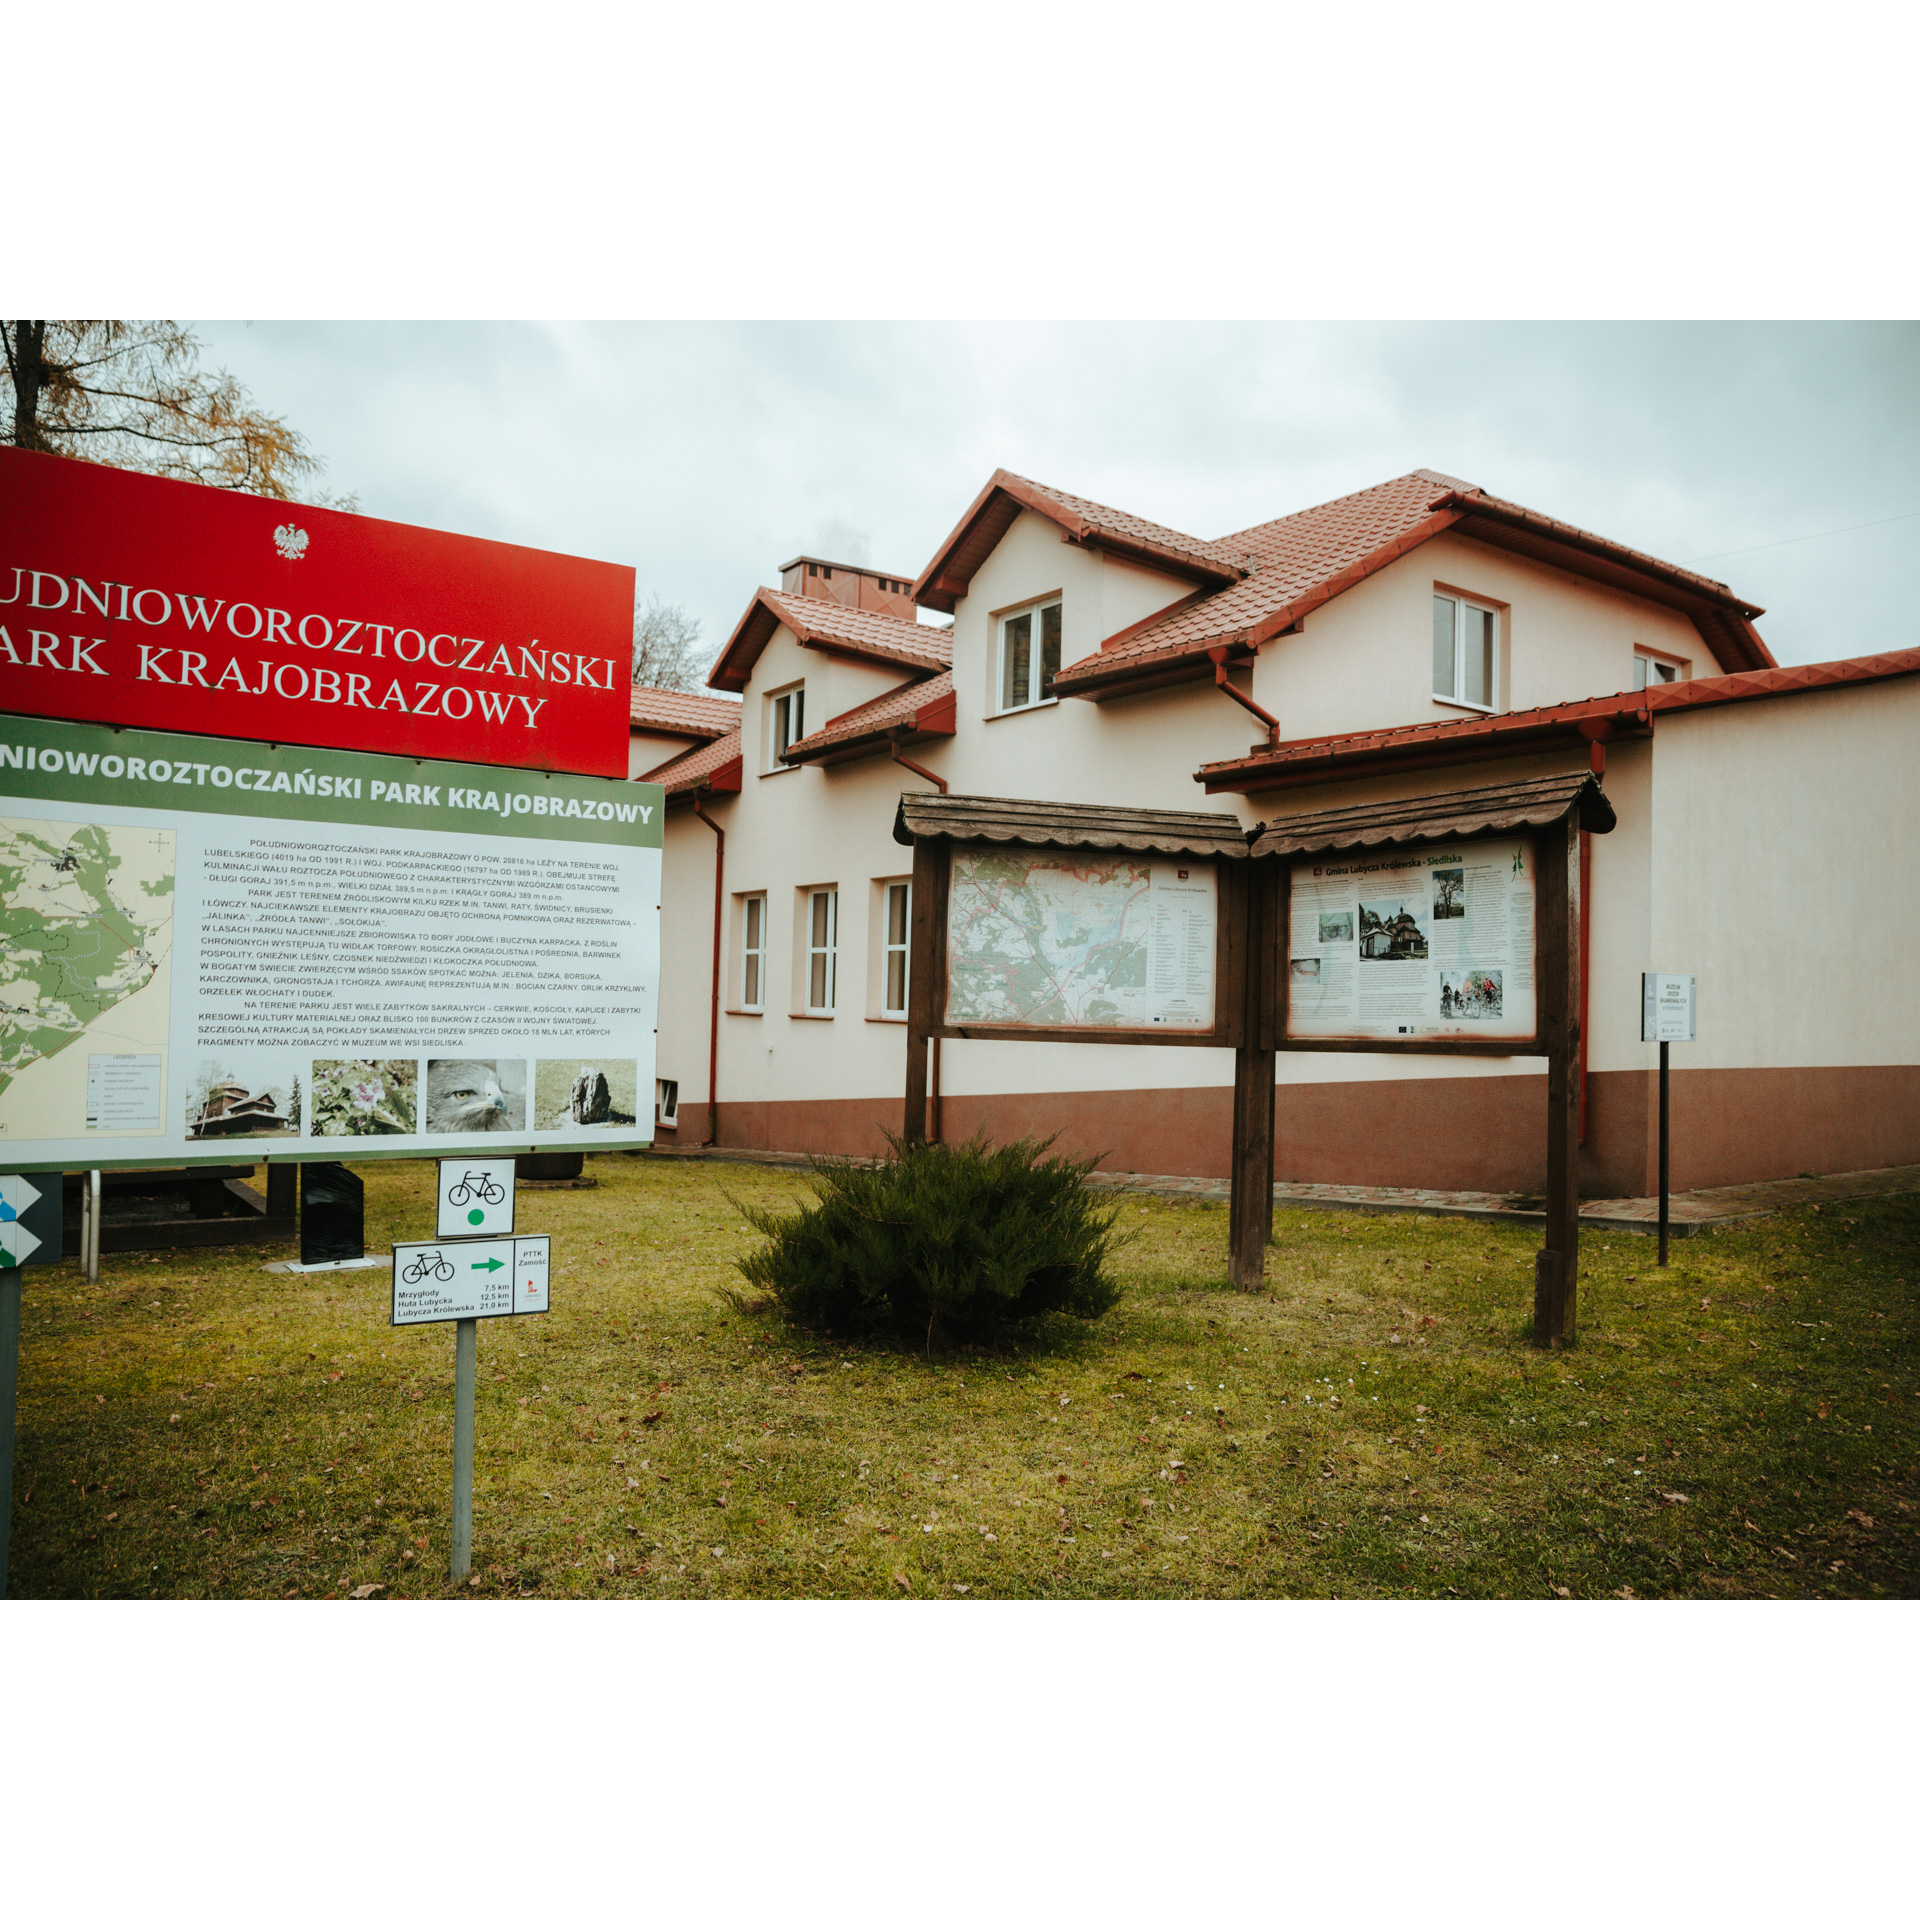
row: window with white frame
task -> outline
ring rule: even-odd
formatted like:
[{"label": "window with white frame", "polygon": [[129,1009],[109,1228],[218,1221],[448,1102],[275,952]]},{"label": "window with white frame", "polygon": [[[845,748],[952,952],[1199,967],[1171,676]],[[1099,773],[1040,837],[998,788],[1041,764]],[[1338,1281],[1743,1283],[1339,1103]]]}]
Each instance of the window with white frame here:
[{"label": "window with white frame", "polygon": [[767,715],[767,771],[787,771],[781,755],[804,736],[804,686],[796,686],[769,696]]},{"label": "window with white frame", "polygon": [[677,1080],[656,1079],[656,1124],[662,1128],[677,1129],[678,1085]]},{"label": "window with white frame", "polygon": [[905,1018],[907,1006],[911,895],[911,882],[892,882],[884,886],[883,953],[884,981],[883,1009],[886,1014]]},{"label": "window with white frame", "polygon": [[1491,711],[1496,707],[1499,646],[1499,611],[1456,596],[1437,594],[1433,595],[1433,692],[1437,699]]},{"label": "window with white frame", "polygon": [[1062,603],[1057,599],[1002,616],[999,622],[998,708],[1003,712],[1014,711],[1052,697],[1047,690],[1051,678],[1060,668]]},{"label": "window with white frame", "polygon": [[1634,663],[1633,690],[1644,690],[1647,686],[1673,683],[1680,678],[1680,668],[1677,663],[1637,652]]},{"label": "window with white frame", "polygon": [[835,1006],[837,925],[837,890],[832,888],[811,889],[806,900],[807,964],[805,1006],[809,1014],[831,1013]]},{"label": "window with white frame", "polygon": [[748,895],[741,899],[740,934],[741,969],[740,984],[740,1006],[743,1011],[761,1012],[764,1004],[765,958],[767,916],[765,895]]}]

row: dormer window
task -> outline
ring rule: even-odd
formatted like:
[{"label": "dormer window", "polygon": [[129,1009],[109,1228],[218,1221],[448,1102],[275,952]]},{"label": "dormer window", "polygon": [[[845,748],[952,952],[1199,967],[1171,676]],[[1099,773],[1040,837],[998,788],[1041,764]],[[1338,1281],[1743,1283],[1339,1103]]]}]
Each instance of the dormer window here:
[{"label": "dormer window", "polygon": [[1496,709],[1500,617],[1497,610],[1453,595],[1433,595],[1433,694],[1437,700],[1487,711]]},{"label": "dormer window", "polygon": [[804,686],[796,686],[767,697],[767,772],[789,770],[781,756],[804,736]]},{"label": "dormer window", "polygon": [[1057,598],[1001,617],[999,624],[999,710],[1006,713],[1053,698],[1047,689],[1061,662],[1062,602]]},{"label": "dormer window", "polygon": [[1636,651],[1633,664],[1633,690],[1643,690],[1650,686],[1673,683],[1681,677],[1680,663]]}]

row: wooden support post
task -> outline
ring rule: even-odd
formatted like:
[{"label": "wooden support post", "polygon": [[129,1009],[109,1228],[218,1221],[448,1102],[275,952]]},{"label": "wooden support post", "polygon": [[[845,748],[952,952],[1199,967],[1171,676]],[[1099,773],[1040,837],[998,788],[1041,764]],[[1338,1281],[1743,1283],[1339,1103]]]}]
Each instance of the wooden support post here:
[{"label": "wooden support post", "polygon": [[1578,1096],[1580,911],[1576,815],[1572,814],[1539,837],[1537,871],[1537,986],[1542,1038],[1547,1048],[1548,1073],[1547,1158],[1545,1246],[1536,1261],[1534,1339],[1541,1345],[1557,1347],[1574,1338],[1577,1326],[1579,1199],[1578,1166]]},{"label": "wooden support post", "polygon": [[939,1023],[943,1010],[943,970],[938,963],[943,956],[945,930],[944,893],[950,848],[947,842],[922,840],[915,843],[912,878],[904,1121],[901,1134],[906,1145],[926,1144],[928,1137],[928,1082],[930,1029]]},{"label": "wooden support post", "polygon": [[1277,900],[1284,877],[1277,863],[1245,862],[1221,869],[1221,905],[1229,932],[1223,1014],[1231,1019],[1236,1037],[1232,1134],[1229,1255],[1232,1280],[1242,1291],[1258,1291],[1264,1284],[1265,1257],[1272,1230],[1276,1052],[1271,987],[1285,973]]},{"label": "wooden support post", "polygon": [[1232,1184],[1230,1202],[1230,1267],[1234,1284],[1244,1291],[1259,1291],[1264,1284],[1265,1255],[1272,1230],[1275,1081],[1274,1050],[1244,1045],[1236,1049],[1232,1150]]},{"label": "wooden support post", "polygon": [[266,1214],[268,1218],[295,1223],[298,1213],[298,1163],[290,1161],[268,1162],[266,1173]]}]

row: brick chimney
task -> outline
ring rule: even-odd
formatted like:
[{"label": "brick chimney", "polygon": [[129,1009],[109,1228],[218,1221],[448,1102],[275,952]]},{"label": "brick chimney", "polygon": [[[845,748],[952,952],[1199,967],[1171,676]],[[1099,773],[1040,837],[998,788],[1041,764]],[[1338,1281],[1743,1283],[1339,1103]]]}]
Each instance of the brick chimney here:
[{"label": "brick chimney", "polygon": [[892,574],[802,556],[785,563],[781,569],[781,590],[790,594],[831,600],[858,610],[897,617],[910,623],[917,621],[917,610],[911,596],[912,576]]}]

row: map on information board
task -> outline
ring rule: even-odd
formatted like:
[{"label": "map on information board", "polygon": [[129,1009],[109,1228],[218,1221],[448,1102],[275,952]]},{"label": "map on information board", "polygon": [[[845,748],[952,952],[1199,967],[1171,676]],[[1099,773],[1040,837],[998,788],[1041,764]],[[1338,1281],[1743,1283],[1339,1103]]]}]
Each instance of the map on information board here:
[{"label": "map on information board", "polygon": [[[165,828],[0,818],[0,1093],[26,1068],[61,1054],[83,1039],[117,1054],[164,1046],[167,1014],[166,993],[146,993],[167,964],[172,934],[175,835]],[[80,1090],[89,1082],[91,1052],[75,1052],[58,1069]]]},{"label": "map on information board", "polygon": [[1218,908],[1215,871],[1210,864],[1119,854],[955,848],[949,897],[947,1024],[954,1026],[1044,1026],[1211,1030]]}]

